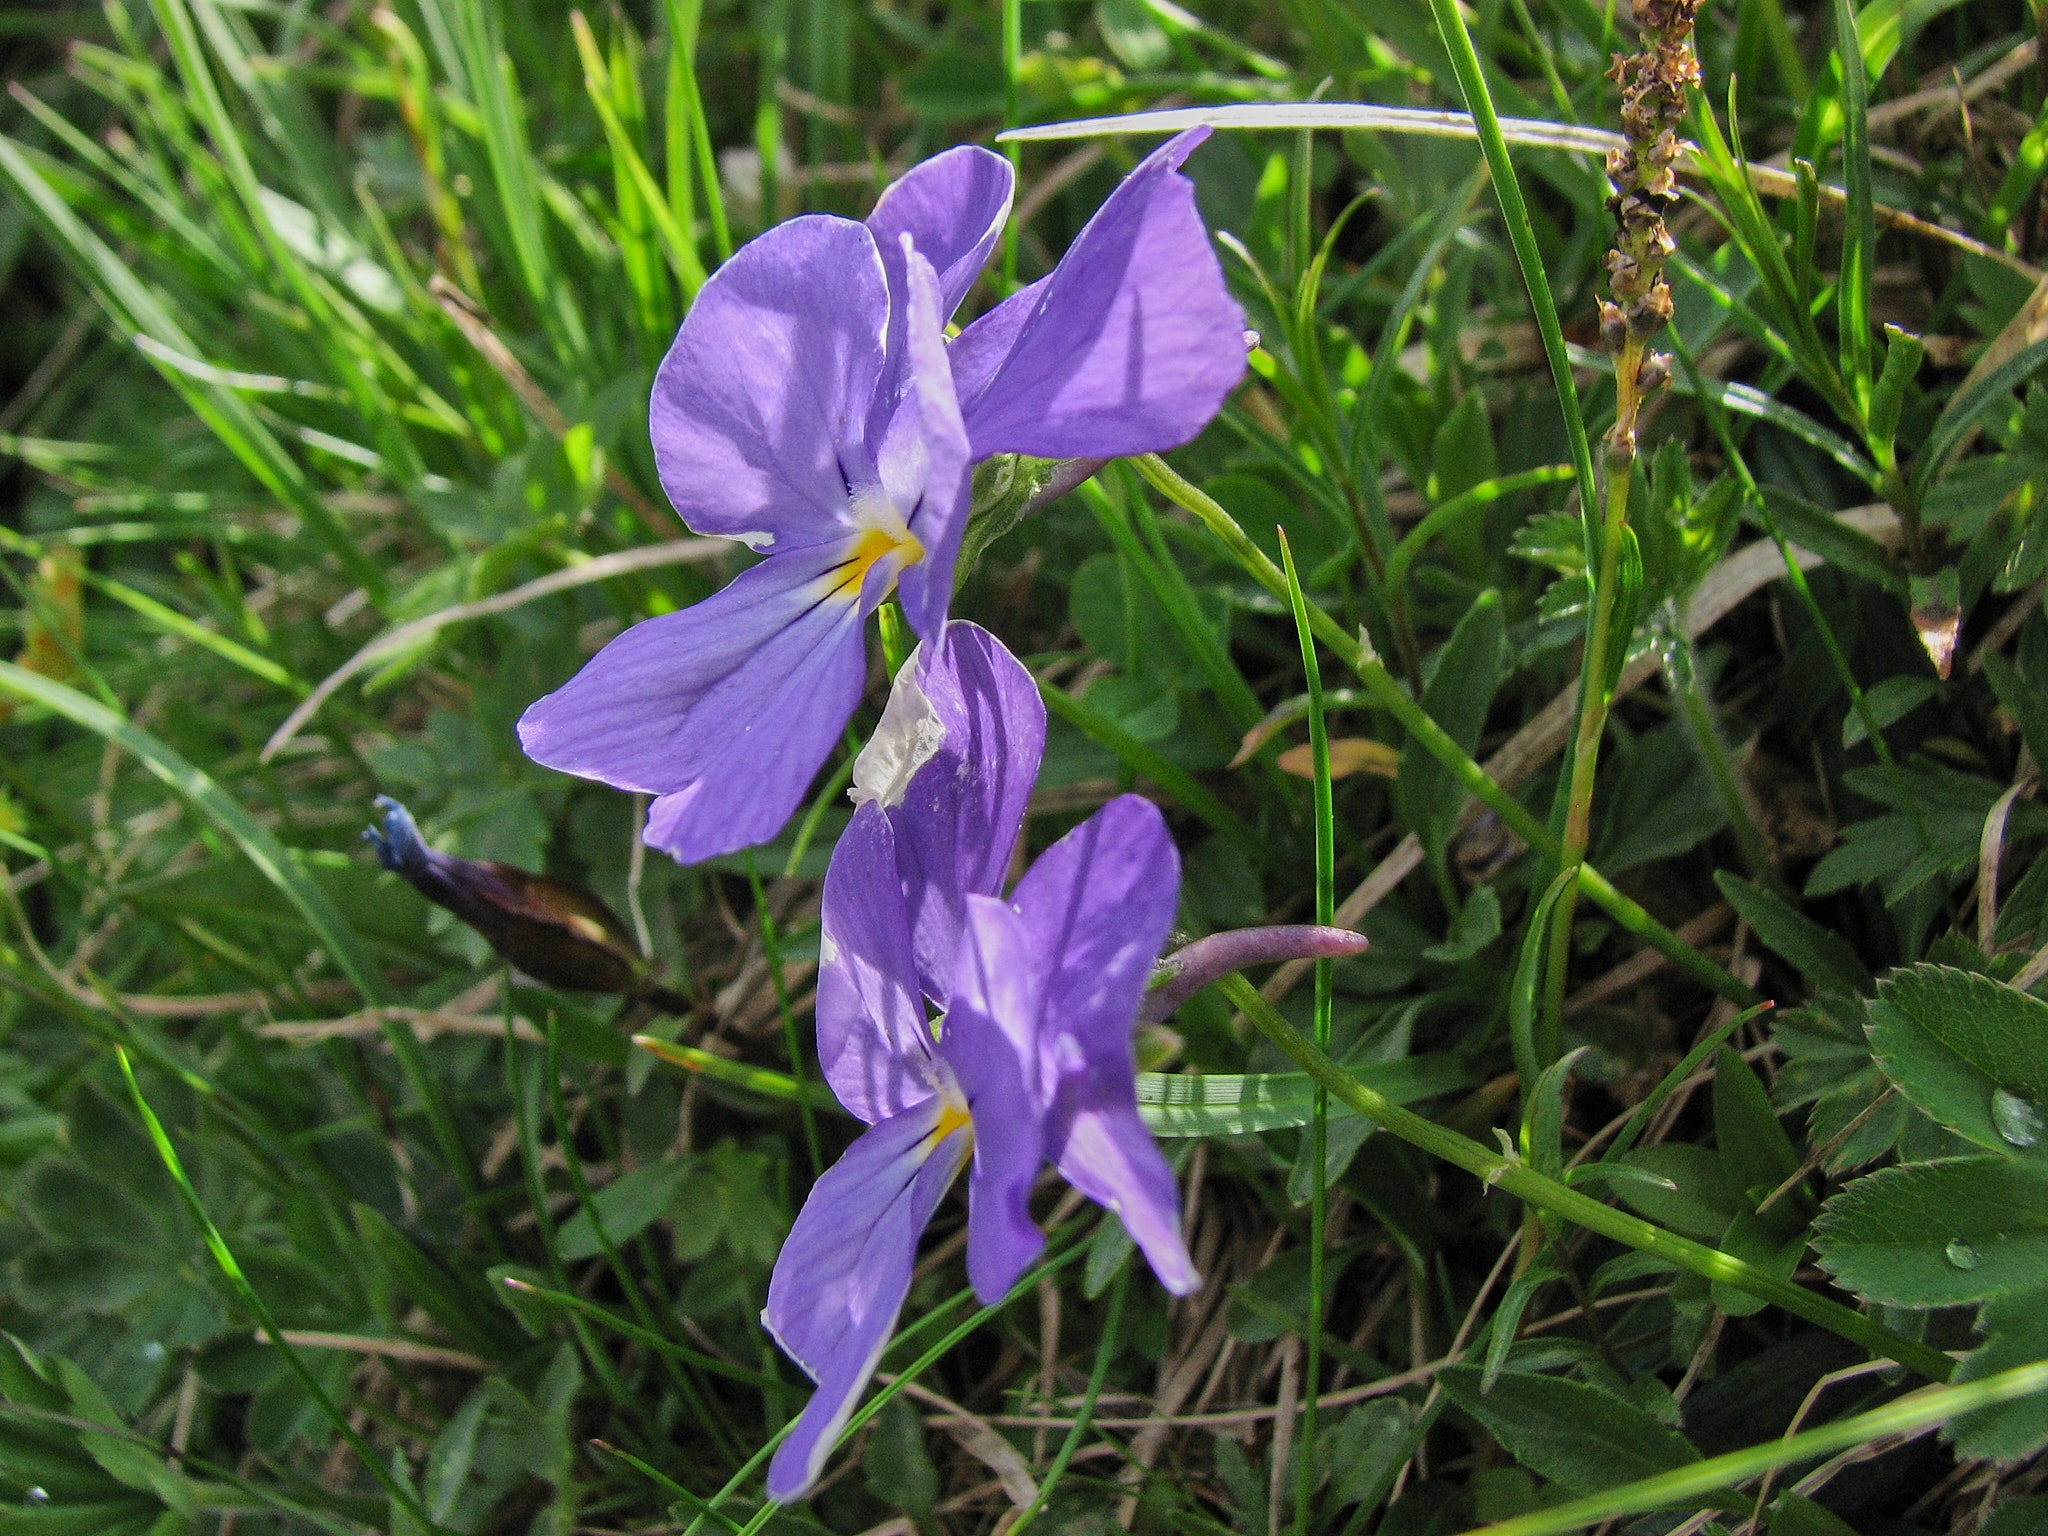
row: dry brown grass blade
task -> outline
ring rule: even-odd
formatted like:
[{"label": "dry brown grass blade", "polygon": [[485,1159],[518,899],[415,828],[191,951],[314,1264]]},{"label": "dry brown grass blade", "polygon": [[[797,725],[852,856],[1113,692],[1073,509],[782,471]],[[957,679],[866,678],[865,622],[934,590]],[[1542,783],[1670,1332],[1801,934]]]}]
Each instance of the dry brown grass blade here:
[{"label": "dry brown grass blade", "polygon": [[398,626],[371,640],[309,693],[270,737],[259,754],[259,762],[267,763],[294,737],[342,685],[381,658],[396,653],[425,636],[451,625],[508,611],[545,596],[612,577],[667,565],[708,561],[717,558],[732,547],[731,541],[714,538],[688,538],[622,551],[587,560],[490,597],[451,606]]}]

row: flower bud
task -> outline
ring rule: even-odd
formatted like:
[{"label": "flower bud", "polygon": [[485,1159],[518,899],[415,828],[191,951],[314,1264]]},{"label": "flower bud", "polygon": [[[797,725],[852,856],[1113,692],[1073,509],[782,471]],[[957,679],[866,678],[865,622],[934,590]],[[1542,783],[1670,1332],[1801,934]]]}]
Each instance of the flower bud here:
[{"label": "flower bud", "polygon": [[382,830],[370,827],[362,836],[375,847],[380,863],[476,930],[509,965],[542,984],[569,990],[620,994],[648,1000],[669,1011],[686,1012],[690,1003],[652,980],[627,928],[603,901],[585,888],[500,862],[472,860],[449,855],[426,845],[406,807],[390,797],[379,796],[374,803],[385,812]]}]

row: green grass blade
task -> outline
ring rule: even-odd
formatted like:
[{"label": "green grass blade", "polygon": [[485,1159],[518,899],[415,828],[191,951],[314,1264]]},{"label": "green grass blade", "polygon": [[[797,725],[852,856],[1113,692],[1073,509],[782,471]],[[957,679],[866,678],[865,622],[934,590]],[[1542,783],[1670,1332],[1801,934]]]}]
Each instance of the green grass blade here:
[{"label": "green grass blade", "polygon": [[1587,531],[1587,548],[1597,547],[1593,534],[1598,503],[1591,450],[1557,310],[1531,220],[1484,74],[1457,0],[1430,0],[1430,7],[1446,47],[1491,174],[1507,233],[1523,278],[1563,416]]},{"label": "green grass blade", "polygon": [[1963,1414],[2048,1391],[2048,1362],[2037,1362],[1971,1382],[1927,1389],[1870,1411],[1811,1430],[1715,1457],[1684,1468],[1467,1532],[1467,1536],[1557,1536],[1599,1523],[1657,1510],[1684,1509],[1703,1496],[1732,1487],[1774,1469],[1944,1423]]},{"label": "green grass blade", "polygon": [[1832,0],[1831,11],[1841,71],[1842,88],[1844,187],[1847,197],[1842,260],[1836,289],[1841,349],[1850,389],[1858,406],[1867,411],[1872,383],[1870,303],[1876,240],[1868,119],[1868,81],[1853,0]]},{"label": "green grass blade", "polygon": [[253,1287],[194,1189],[166,1132],[141,1091],[125,1048],[116,1047],[116,1056],[135,1107],[164,1166],[175,1183],[192,1217],[200,1226],[210,1253],[240,1300],[258,1322],[268,1343],[282,1354],[290,1370],[340,1436],[350,1445],[371,1475],[385,1488],[390,1498],[427,1532],[441,1532],[412,1492],[394,1476],[350,1422],[284,1336],[268,1306]]},{"label": "green grass blade", "polygon": [[[90,230],[31,163],[21,145],[0,134],[0,184],[10,187],[46,235],[124,333],[147,335],[177,353],[192,357],[201,351],[158,298],[96,233]],[[158,370],[258,482],[315,530],[349,575],[381,605],[385,584],[383,571],[365,555],[343,524],[315,493],[302,468],[238,394],[224,386],[196,381],[174,367],[158,364]]]},{"label": "green grass blade", "polygon": [[[1309,1299],[1305,1330],[1304,1402],[1296,1476],[1296,1536],[1308,1536],[1316,1477],[1314,1458],[1320,1388],[1328,1205],[1327,1153],[1329,1102],[1327,1089],[1318,1083],[1311,1117],[1308,1156],[1311,1173]],[[1315,837],[1315,921],[1324,927],[1334,924],[1334,816],[1328,734],[1320,670],[1306,604],[1285,529],[1278,532],[1289,598],[1304,669],[1309,702]],[[1313,1041],[1320,1051],[1331,1049],[1332,963],[1320,958],[1314,964]]]},{"label": "green grass blade", "polygon": [[391,1002],[389,991],[345,920],[326,895],[306,877],[293,854],[201,769],[111,708],[60,682],[8,662],[0,662],[0,690],[44,707],[127,752],[233,842],[296,909],[331,960],[370,1005]]}]

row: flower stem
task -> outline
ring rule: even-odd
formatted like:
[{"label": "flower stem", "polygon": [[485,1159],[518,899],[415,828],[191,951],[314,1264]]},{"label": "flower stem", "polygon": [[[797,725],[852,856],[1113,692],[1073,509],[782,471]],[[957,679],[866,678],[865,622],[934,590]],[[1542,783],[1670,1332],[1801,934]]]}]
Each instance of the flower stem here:
[{"label": "flower stem", "polygon": [[1815,1294],[1733,1256],[1619,1211],[1535,1170],[1512,1153],[1491,1149],[1406,1109],[1356,1080],[1289,1022],[1244,977],[1233,975],[1218,983],[1219,989],[1262,1033],[1342,1103],[1417,1148],[1474,1174],[1485,1184],[1627,1246],[1657,1256],[1690,1273],[1733,1286],[1936,1381],[1947,1381],[1956,1364],[1947,1354],[1899,1334],[1859,1312]]},{"label": "flower stem", "polygon": [[[1309,1297],[1305,1327],[1304,1402],[1296,1470],[1296,1536],[1308,1536],[1315,1486],[1314,1450],[1320,1389],[1328,1209],[1327,1173],[1329,1095],[1319,1084],[1314,1099],[1308,1148],[1310,1176]],[[1325,930],[1334,926],[1334,813],[1328,737],[1322,681],[1306,605],[1285,529],[1278,531],[1289,596],[1301,652],[1309,701],[1315,823],[1315,895],[1317,924]],[[1314,964],[1314,1045],[1324,1053],[1330,1049],[1332,1028],[1332,963],[1319,957]]]},{"label": "flower stem", "polygon": [[[1394,716],[1421,748],[1439,760],[1467,791],[1498,816],[1504,825],[1531,847],[1563,865],[1563,843],[1457,744],[1395,679],[1367,641],[1347,634],[1337,620],[1312,600],[1304,600],[1307,620],[1316,637],[1358,675],[1376,704]],[[1660,923],[1589,864],[1579,864],[1578,885],[1619,923],[1712,991],[1745,1008],[1761,1000],[1758,994]],[[1280,601],[1289,601],[1285,576],[1222,507],[1153,454],[1132,460],[1137,469],[1163,496],[1190,513],[1222,543],[1248,573]]]},{"label": "flower stem", "polygon": [[[1614,192],[1608,203],[1618,230],[1606,260],[1612,299],[1600,302],[1600,340],[1615,359],[1616,414],[1603,443],[1606,476],[1604,513],[1596,530],[1587,519],[1588,555],[1594,581],[1564,819],[1562,870],[1574,871],[1582,864],[1589,839],[1593,792],[1616,654],[1627,647],[1635,622],[1634,605],[1616,619],[1641,405],[1670,378],[1671,358],[1647,350],[1673,317],[1673,301],[1662,271],[1675,246],[1663,215],[1677,200],[1675,169],[1689,89],[1700,77],[1690,42],[1698,0],[1633,0],[1642,47],[1634,56],[1616,57],[1608,76],[1620,87],[1624,145],[1609,152],[1606,169]],[[1539,1065],[1547,1065],[1559,1055],[1577,887],[1568,882],[1552,910],[1544,998],[1534,1042]]]},{"label": "flower stem", "polygon": [[[1569,790],[1561,843],[1560,871],[1575,873],[1583,867],[1590,834],[1593,789],[1609,703],[1610,650],[1627,644],[1628,636],[1615,634],[1615,598],[1633,467],[1633,390],[1627,392],[1629,451],[1615,453],[1610,433],[1607,491],[1580,686],[1580,695],[1568,776]],[[1578,886],[1576,879],[1566,882],[1552,910],[1543,1002],[1534,1037],[1536,1065],[1546,1066],[1560,1055],[1563,1010]]]}]

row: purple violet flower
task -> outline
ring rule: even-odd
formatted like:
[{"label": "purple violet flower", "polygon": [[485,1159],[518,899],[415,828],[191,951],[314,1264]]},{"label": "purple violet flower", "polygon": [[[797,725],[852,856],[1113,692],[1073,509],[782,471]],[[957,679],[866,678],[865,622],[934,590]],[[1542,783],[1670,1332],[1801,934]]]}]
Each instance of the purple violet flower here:
[{"label": "purple violet flower", "polygon": [[824,894],[818,1033],[823,1070],[843,1105],[870,1127],[814,1186],[776,1263],[763,1321],[819,1385],[769,1469],[770,1497],[793,1500],[812,1485],[890,1337],[909,1286],[918,1239],[943,1193],[970,1162],[967,1273],[983,1301],[999,1299],[1043,1249],[1027,1204],[1041,1164],[1050,1160],[1073,1186],[1118,1214],[1168,1290],[1184,1295],[1199,1283],[1180,1233],[1178,1192],[1170,1169],[1137,1112],[1132,1037],[1138,1009],[1176,910],[1179,860],[1158,809],[1138,796],[1119,796],[1038,858],[1006,902],[997,894],[1017,839],[1044,740],[1044,712],[1028,672],[983,630],[954,622],[901,671],[879,731],[856,765],[857,811],[834,852]]},{"label": "purple violet flower", "polygon": [[1215,413],[1244,370],[1243,315],[1227,293],[1181,164],[1208,130],[1194,129],[1156,150],[1111,194],[1052,274],[997,305],[948,346],[942,332],[991,252],[1011,206],[1011,169],[998,155],[962,146],[921,163],[886,191],[866,223],[811,215],[776,226],[738,252],[701,289],[654,381],[649,424],[664,490],[693,531],[740,539],[768,556],[703,603],[638,624],[611,642],[568,683],[529,708],[518,726],[525,751],[542,764],[654,796],[644,840],[687,864],[771,839],[787,821],[857,703],[865,675],[864,618],[895,590],[919,635],[936,638],[946,618],[975,461],[1003,451],[1062,458],[1156,452],[1188,441]]}]

